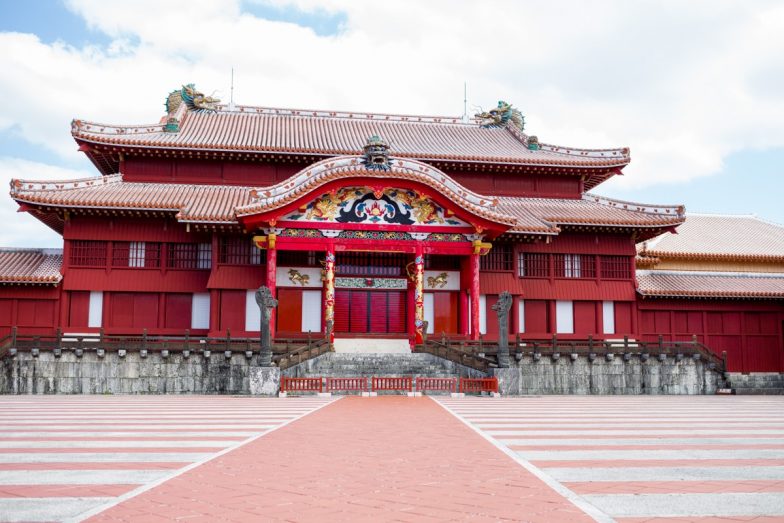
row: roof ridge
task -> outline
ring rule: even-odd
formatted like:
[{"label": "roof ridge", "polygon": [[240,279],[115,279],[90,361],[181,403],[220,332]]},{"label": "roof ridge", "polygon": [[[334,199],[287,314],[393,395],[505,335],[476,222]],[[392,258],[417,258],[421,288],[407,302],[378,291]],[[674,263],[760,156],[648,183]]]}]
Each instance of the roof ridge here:
[{"label": "roof ridge", "polygon": [[598,195],[593,193],[584,193],[580,199],[611,207],[620,207],[626,210],[631,210],[637,212],[641,212],[649,214],[666,215],[673,215],[679,217],[686,217],[685,209],[685,205],[671,205],[673,204],[660,205],[646,204],[616,199]]},{"label": "roof ridge", "polygon": [[15,195],[21,192],[29,192],[53,190],[70,190],[88,187],[113,184],[122,182],[123,178],[122,174],[115,174],[111,175],[101,175],[75,179],[59,180],[33,180],[11,179],[10,184],[11,189],[10,191],[11,195]]},{"label": "roof ridge", "polygon": [[693,271],[673,270],[658,269],[650,270],[641,269],[636,271],[637,276],[660,275],[685,276],[725,277],[760,278],[771,278],[784,279],[784,273],[745,272],[731,271],[707,271],[697,270]]},{"label": "roof ridge", "polygon": [[63,254],[63,248],[49,248],[41,247],[43,248],[27,247],[0,247],[0,253],[35,253],[52,256],[61,255]]}]

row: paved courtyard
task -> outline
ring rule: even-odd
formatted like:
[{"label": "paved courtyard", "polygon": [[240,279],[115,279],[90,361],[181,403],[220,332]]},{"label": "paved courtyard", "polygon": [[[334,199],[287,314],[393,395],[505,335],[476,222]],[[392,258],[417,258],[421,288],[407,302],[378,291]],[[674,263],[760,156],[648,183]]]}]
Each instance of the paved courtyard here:
[{"label": "paved courtyard", "polygon": [[751,521],[758,523],[784,522],[784,399],[772,397],[691,397],[357,398],[293,398],[277,399],[189,396],[80,396],[26,397],[0,396],[0,521],[8,521],[394,521],[516,521],[549,522],[614,521],[625,523]]}]

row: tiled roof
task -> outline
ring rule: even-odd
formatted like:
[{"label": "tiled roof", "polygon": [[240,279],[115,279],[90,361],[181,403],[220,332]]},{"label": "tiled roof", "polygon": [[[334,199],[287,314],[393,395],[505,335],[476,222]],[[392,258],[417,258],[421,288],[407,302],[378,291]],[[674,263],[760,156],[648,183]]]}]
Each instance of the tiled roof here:
[{"label": "tiled roof", "polygon": [[746,298],[784,298],[784,274],[706,272],[698,271],[683,272],[673,271],[642,271],[637,271],[638,286],[638,292],[645,296],[675,297]]},{"label": "tiled roof", "polygon": [[[121,175],[53,182],[13,181],[12,196],[21,203],[70,208],[120,209],[176,212],[179,221],[188,222],[237,224],[236,210],[253,204],[258,207],[258,199],[251,196],[266,193],[268,188],[236,186],[151,183],[124,182]],[[582,199],[553,199],[506,197],[499,198],[493,213],[513,217],[512,232],[539,234],[557,234],[559,225],[604,225],[612,227],[653,228],[676,225],[683,220],[677,207],[656,208],[604,199],[586,194]]]},{"label": "tiled roof", "polygon": [[686,220],[677,230],[677,234],[665,233],[647,242],[638,244],[638,251],[646,256],[662,258],[685,258],[727,260],[768,261],[784,261],[784,226],[768,222],[752,216],[706,215],[689,215]]},{"label": "tiled roof", "polygon": [[62,279],[60,272],[63,258],[61,250],[49,249],[20,249],[0,248],[0,283],[29,284],[58,284]]},{"label": "tiled roof", "polygon": [[683,221],[683,208],[678,206],[655,206],[609,199],[586,193],[581,199],[526,198],[518,197],[499,197],[498,211],[518,218],[518,224],[513,230],[521,229],[535,221],[546,222],[555,225],[602,225],[622,227],[666,227],[678,225]]},{"label": "tiled roof", "polygon": [[400,157],[428,160],[495,163],[561,167],[616,168],[624,166],[630,162],[629,149],[579,149],[541,144],[539,150],[529,150],[526,136],[513,127],[483,127],[476,122],[465,123],[454,117],[434,117],[352,113],[239,106],[232,110],[222,105],[218,111],[182,111],[179,132],[164,132],[164,124],[123,126],[102,124],[76,120],[72,124],[72,134],[77,141],[137,148],[180,149],[212,151],[233,151],[241,153],[280,153],[321,156],[351,155],[360,153],[369,136],[379,135],[387,141],[393,154]]}]

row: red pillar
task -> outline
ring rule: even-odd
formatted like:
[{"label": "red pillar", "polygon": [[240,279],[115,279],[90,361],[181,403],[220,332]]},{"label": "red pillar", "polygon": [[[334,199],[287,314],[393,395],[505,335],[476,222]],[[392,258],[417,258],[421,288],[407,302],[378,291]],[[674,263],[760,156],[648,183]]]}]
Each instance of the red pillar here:
[{"label": "red pillar", "polygon": [[[274,241],[274,236],[270,233],[271,241],[268,240],[267,251],[267,279],[266,286],[270,289],[272,297],[276,298],[276,278],[277,252]],[[270,338],[274,341],[276,330],[276,309],[272,309],[270,317]]]},{"label": "red pillar", "polygon": [[480,312],[479,308],[480,304],[480,294],[479,271],[480,266],[479,253],[470,255],[470,284],[471,306],[471,331],[470,338],[478,341],[480,333]]}]

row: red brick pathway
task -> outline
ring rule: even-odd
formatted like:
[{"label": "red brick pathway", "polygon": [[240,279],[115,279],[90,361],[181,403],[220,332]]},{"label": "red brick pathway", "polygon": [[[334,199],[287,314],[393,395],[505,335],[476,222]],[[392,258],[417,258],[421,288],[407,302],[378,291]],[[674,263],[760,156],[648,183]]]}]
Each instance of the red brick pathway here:
[{"label": "red brick pathway", "polygon": [[570,522],[594,521],[429,398],[386,397],[370,398],[349,397],[336,402],[293,423],[117,505],[88,520],[93,522],[140,521],[151,523],[170,520],[197,521],[441,521],[456,520],[487,521]]}]

